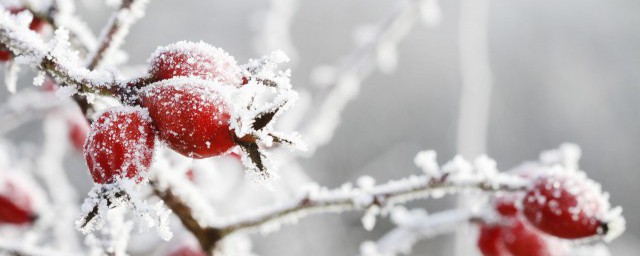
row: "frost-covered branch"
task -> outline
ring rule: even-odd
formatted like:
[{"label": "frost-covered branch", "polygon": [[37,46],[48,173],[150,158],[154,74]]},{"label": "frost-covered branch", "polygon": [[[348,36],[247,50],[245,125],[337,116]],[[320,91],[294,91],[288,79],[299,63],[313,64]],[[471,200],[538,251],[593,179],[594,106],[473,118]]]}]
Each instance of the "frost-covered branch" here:
[{"label": "frost-covered branch", "polygon": [[481,217],[466,210],[456,209],[444,211],[433,214],[427,214],[423,209],[417,209],[409,211],[400,207],[391,213],[391,219],[397,226],[375,242],[371,241],[364,242],[360,248],[362,256],[392,256],[400,254],[410,254],[413,245],[420,240],[455,231],[459,225],[478,221]]},{"label": "frost-covered branch", "polygon": [[[347,104],[356,97],[363,81],[377,68],[386,73],[395,70],[397,61],[397,45],[408,33],[414,23],[421,16],[428,16],[427,20],[439,20],[439,12],[437,3],[431,0],[406,0],[397,3],[396,7],[392,9],[388,16],[376,27],[367,30],[360,43],[340,64],[333,67],[318,67],[311,76],[320,84],[332,84],[331,89],[324,95],[319,103],[316,111],[303,129],[302,134],[309,146],[309,152],[313,153],[316,148],[329,142],[340,121],[340,114]],[[420,11],[425,9],[429,11]]]},{"label": "frost-covered branch", "polygon": [[99,66],[103,59],[109,56],[114,51],[120,47],[129,31],[130,26],[134,24],[138,19],[144,16],[144,10],[147,4],[151,0],[122,0],[121,6],[119,8],[112,16],[108,24],[104,29],[100,38],[100,43],[97,49],[92,53],[88,59],[88,68],[92,70]]},{"label": "frost-covered branch", "polygon": [[97,40],[91,30],[85,22],[75,14],[75,6],[72,0],[54,0],[45,6],[40,6],[30,1],[25,1],[25,7],[38,18],[46,21],[55,29],[63,27],[69,31],[71,40],[73,44],[86,54],[94,49],[97,44]]},{"label": "frost-covered branch", "polygon": [[[63,91],[72,95],[79,93],[94,93],[118,96],[121,100],[127,98],[131,92],[126,86],[128,81],[119,79],[114,74],[101,70],[89,70],[82,65],[76,52],[70,50],[69,35],[65,29],[57,29],[55,38],[48,44],[44,43],[37,34],[25,27],[20,25],[14,16],[2,8],[0,10],[0,42],[6,46],[16,56],[16,61],[22,64],[28,64],[42,71],[55,78],[60,82],[71,86]],[[143,86],[143,83],[137,83],[136,86]]]},{"label": "frost-covered branch", "polygon": [[26,90],[10,96],[7,100],[6,103],[0,106],[0,134],[3,134],[27,122],[44,116],[51,109],[61,106],[62,102],[57,99],[52,93],[43,92],[32,90]]}]

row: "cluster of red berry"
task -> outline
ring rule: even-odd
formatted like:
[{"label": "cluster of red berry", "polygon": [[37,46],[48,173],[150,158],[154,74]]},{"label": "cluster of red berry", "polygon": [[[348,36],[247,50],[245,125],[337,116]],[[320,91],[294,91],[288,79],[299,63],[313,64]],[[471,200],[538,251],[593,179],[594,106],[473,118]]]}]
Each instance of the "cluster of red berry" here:
[{"label": "cluster of red berry", "polygon": [[493,197],[492,206],[500,220],[494,223],[481,223],[478,241],[478,247],[484,256],[541,256],[560,255],[564,251],[562,239],[568,239],[574,241],[578,239],[587,239],[606,235],[609,231],[609,223],[605,216],[609,207],[599,188],[594,182],[586,178],[583,172],[575,170],[542,171],[534,175],[524,174],[525,178],[532,179],[533,184],[529,190],[522,194],[513,194]]},{"label": "cluster of red berry", "polygon": [[103,112],[93,124],[84,147],[85,158],[94,181],[101,184],[114,182],[116,178],[128,177],[139,181],[143,180],[144,172],[151,165],[154,149],[154,141],[156,136],[174,151],[191,158],[206,158],[228,153],[236,146],[257,148],[256,139],[250,135],[238,138],[230,123],[232,117],[229,100],[221,94],[221,90],[234,90],[246,84],[251,78],[243,77],[242,69],[237,65],[233,57],[220,49],[203,43],[181,42],[159,49],[150,59],[150,67],[147,77],[140,80],[147,83],[134,93],[132,102],[136,107],[129,106],[113,108]]}]

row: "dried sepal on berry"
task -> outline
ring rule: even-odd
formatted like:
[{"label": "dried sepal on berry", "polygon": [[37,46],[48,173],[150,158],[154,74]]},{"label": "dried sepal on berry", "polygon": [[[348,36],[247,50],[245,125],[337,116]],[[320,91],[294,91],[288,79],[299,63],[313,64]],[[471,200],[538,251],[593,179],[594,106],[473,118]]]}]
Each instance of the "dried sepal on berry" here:
[{"label": "dried sepal on berry", "polygon": [[91,174],[95,183],[103,184],[112,183],[118,178],[128,178],[140,182],[144,180],[147,170],[151,164],[153,156],[155,140],[155,133],[147,110],[139,107],[115,107],[103,112],[91,126],[91,131],[84,147],[84,155]]},{"label": "dried sepal on berry", "polygon": [[[624,221],[619,213],[611,210],[608,200],[608,195],[602,192],[599,184],[587,178],[584,172],[576,170],[570,170],[557,166],[539,174],[525,196],[522,201],[524,215],[531,224],[542,231],[554,236],[567,239],[580,239],[598,236],[602,236],[608,240],[613,238],[612,236],[619,234],[624,225]],[[614,229],[610,228],[613,223]]]}]

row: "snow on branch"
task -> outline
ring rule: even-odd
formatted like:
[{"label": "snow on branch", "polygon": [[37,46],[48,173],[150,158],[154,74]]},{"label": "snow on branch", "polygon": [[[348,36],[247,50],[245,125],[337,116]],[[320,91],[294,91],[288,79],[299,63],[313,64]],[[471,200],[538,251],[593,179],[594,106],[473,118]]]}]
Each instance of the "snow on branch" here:
[{"label": "snow on branch", "polygon": [[461,224],[478,221],[481,217],[467,210],[457,209],[448,210],[432,214],[428,214],[422,209],[416,209],[409,211],[402,207],[397,207],[391,214],[392,222],[398,226],[390,231],[377,241],[367,241],[361,244],[360,250],[361,256],[391,256],[401,254],[410,254],[413,245],[420,240],[455,231]]},{"label": "snow on branch", "polygon": [[134,24],[139,19],[144,16],[146,6],[150,0],[123,0],[119,8],[112,16],[108,24],[104,29],[100,37],[100,45],[92,54],[88,59],[88,69],[92,70],[99,66],[102,60],[109,57],[112,53],[120,47],[129,31],[130,26]]},{"label": "snow on branch", "polygon": [[[283,203],[242,215],[236,215],[215,225],[215,227],[225,233],[241,230],[258,230],[264,233],[275,231],[283,224],[295,223],[299,219],[310,214],[329,212],[338,212],[358,210],[367,210],[368,212],[363,219],[363,224],[368,228],[372,228],[371,218],[380,213],[385,214],[396,205],[431,196],[437,198],[449,193],[456,193],[469,190],[477,190],[489,192],[504,191],[522,191],[529,187],[529,182],[512,175],[498,173],[491,168],[490,161],[486,158],[479,158],[474,166],[457,156],[454,160],[437,169],[430,169],[424,174],[391,181],[376,186],[372,178],[366,176],[359,179],[356,188],[353,184],[348,183],[337,189],[329,189],[316,186],[306,190],[298,197]],[[431,161],[430,166],[438,166]]]},{"label": "snow on branch", "polygon": [[312,78],[317,84],[333,85],[321,101],[317,111],[307,123],[302,132],[303,136],[309,145],[309,153],[313,153],[316,148],[329,142],[340,121],[340,114],[347,104],[356,97],[363,81],[377,68],[384,73],[391,73],[397,67],[397,47],[399,43],[408,33],[414,23],[421,15],[433,23],[439,21],[440,14],[437,3],[432,0],[406,0],[398,3],[391,12],[378,26],[362,31],[359,45],[337,66],[321,66],[316,68],[312,74]]},{"label": "snow on branch", "polygon": [[25,1],[25,7],[34,14],[34,16],[42,20],[45,20],[55,29],[62,27],[70,31],[70,40],[85,53],[87,53],[95,49],[97,45],[97,40],[88,25],[80,18],[75,13],[75,6],[72,0],[54,0],[52,1],[43,1],[49,3],[45,5],[32,3],[34,1]]}]

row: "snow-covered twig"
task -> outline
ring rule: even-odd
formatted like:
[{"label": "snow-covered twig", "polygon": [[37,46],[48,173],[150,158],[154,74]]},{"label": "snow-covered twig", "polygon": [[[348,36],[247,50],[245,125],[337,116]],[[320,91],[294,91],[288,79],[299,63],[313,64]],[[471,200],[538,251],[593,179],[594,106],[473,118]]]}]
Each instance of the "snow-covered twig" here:
[{"label": "snow-covered twig", "polygon": [[292,200],[244,215],[236,215],[228,220],[219,222],[214,226],[226,233],[239,230],[250,229],[259,229],[265,233],[274,230],[282,223],[292,223],[309,213],[338,212],[353,210],[366,210],[376,207],[385,212],[397,204],[401,204],[409,201],[429,197],[440,197],[448,193],[456,193],[471,190],[477,190],[491,192],[501,191],[505,192],[522,191],[528,188],[529,182],[517,176],[497,172],[494,161],[485,156],[478,157],[472,165],[460,157],[456,157],[451,161],[441,167],[436,163],[434,151],[423,151],[417,155],[415,161],[417,165],[423,169],[424,174],[416,175],[375,186],[375,181],[370,177],[361,177],[358,181],[358,187],[353,188],[353,184],[348,183],[337,189],[330,190],[326,188],[313,187]]},{"label": "snow-covered twig", "polygon": [[61,106],[64,103],[60,101],[51,93],[49,93],[32,90],[24,90],[16,94],[12,95],[7,99],[6,103],[0,106],[0,134],[3,134],[31,120],[42,117],[53,108]]},{"label": "snow-covered twig", "polygon": [[75,15],[75,6],[72,0],[53,0],[46,6],[39,6],[31,1],[25,1],[25,7],[38,18],[46,21],[55,29],[62,27],[70,31],[70,39],[74,44],[76,46],[85,53],[92,51],[97,46],[97,41],[95,36],[84,20]]},{"label": "snow-covered twig", "polygon": [[387,72],[395,69],[395,53],[397,45],[406,35],[419,16],[421,4],[426,0],[407,0],[397,3],[397,5],[374,31],[374,35],[368,38],[355,49],[336,67],[326,67],[322,69],[331,71],[314,75],[326,83],[334,85],[326,94],[318,104],[318,108],[301,132],[309,148],[309,153],[313,153],[316,148],[329,142],[340,121],[340,114],[347,104],[356,97],[362,82],[377,68]]},{"label": "snow-covered twig", "polygon": [[432,214],[427,214],[424,210],[420,209],[413,210],[409,212],[403,207],[392,214],[392,221],[398,226],[375,242],[371,241],[364,242],[361,246],[361,256],[394,256],[400,254],[410,254],[413,245],[420,240],[431,238],[435,236],[450,232],[455,231],[458,225],[477,221],[480,217],[466,210],[456,209],[448,210]]},{"label": "snow-covered twig", "polygon": [[108,24],[104,29],[100,38],[100,46],[92,53],[88,59],[88,69],[92,70],[99,66],[102,60],[109,56],[114,51],[118,49],[123,42],[124,38],[129,32],[130,26],[143,16],[145,8],[149,0],[122,0],[121,6],[119,8],[112,16]]}]

